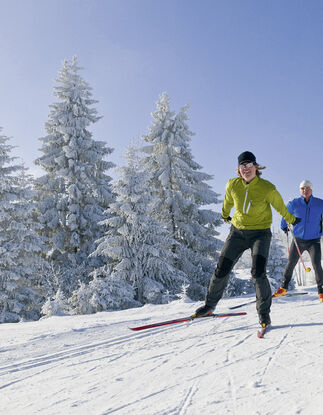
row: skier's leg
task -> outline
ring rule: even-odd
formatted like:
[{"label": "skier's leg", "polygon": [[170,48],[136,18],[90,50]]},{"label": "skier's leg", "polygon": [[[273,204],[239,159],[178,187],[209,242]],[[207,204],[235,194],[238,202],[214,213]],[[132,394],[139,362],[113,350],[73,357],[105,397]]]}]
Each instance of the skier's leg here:
[{"label": "skier's leg", "polygon": [[323,291],[323,271],[321,263],[321,250],[320,239],[312,241],[311,240],[311,244],[309,245],[307,250],[308,250],[311,260],[315,275],[316,282],[318,287],[319,294],[323,294],[322,289]]},{"label": "skier's leg", "polygon": [[[290,247],[290,250],[288,258],[288,262],[285,268],[283,275],[281,287],[287,289],[290,282],[291,281],[294,269],[299,259],[299,256],[295,242],[293,240]],[[302,247],[299,247],[302,254],[303,250]]]},{"label": "skier's leg", "polygon": [[252,242],[251,246],[252,256],[252,267],[251,272],[256,292],[256,307],[261,323],[270,323],[270,319],[269,316],[272,298],[271,288],[266,273],[266,267],[268,258],[271,239],[272,235],[270,229],[264,229],[266,230],[259,231]]}]

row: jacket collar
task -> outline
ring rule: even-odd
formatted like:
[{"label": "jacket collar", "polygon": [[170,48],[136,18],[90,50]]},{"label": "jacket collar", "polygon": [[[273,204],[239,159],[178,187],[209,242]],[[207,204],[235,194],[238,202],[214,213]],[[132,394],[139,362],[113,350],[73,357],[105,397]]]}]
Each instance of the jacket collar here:
[{"label": "jacket collar", "polygon": [[311,195],[308,202],[306,202],[305,198],[302,196],[300,196],[300,200],[301,199],[303,203],[308,205],[311,204],[312,198],[313,200],[313,195]]},{"label": "jacket collar", "polygon": [[259,181],[259,176],[256,175],[254,178],[255,179],[253,179],[248,183],[241,177],[242,182],[244,186],[251,185],[249,186],[253,186],[256,185]]}]

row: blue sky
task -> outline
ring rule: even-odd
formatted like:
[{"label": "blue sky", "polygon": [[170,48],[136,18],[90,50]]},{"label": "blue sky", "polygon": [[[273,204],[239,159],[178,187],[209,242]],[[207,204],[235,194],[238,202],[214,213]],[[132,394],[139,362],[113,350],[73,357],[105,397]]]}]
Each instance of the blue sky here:
[{"label": "blue sky", "polygon": [[307,177],[314,183],[314,196],[323,197],[322,174],[323,100],[323,1],[213,0],[116,0],[0,0],[0,48],[1,52],[0,105],[0,123],[4,134],[12,138],[12,144],[17,145],[16,154],[23,159],[32,172],[36,171],[33,162],[39,156],[40,138],[45,135],[44,124],[48,117],[50,104],[57,100],[53,96],[53,88],[63,60],[76,54],[83,69],[82,75],[93,88],[93,98],[100,102],[95,106],[103,117],[92,130],[95,139],[104,140],[115,150],[111,160],[121,166],[127,145],[147,132],[156,103],[162,92],[166,91],[170,97],[172,110],[177,111],[186,104],[190,104],[190,129],[196,134],[192,140],[192,150],[196,161],[203,166],[203,171],[214,176],[211,186],[223,196],[226,181],[235,175],[238,154],[245,150],[254,152],[259,162],[267,167],[262,177],[274,183],[286,201],[299,195],[298,188],[300,181]]}]

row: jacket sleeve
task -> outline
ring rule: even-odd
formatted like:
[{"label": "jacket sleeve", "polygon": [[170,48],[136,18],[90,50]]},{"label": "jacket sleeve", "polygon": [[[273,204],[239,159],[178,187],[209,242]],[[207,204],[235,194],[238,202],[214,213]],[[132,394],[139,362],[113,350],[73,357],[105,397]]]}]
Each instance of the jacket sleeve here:
[{"label": "jacket sleeve", "polygon": [[292,224],[295,220],[295,216],[292,213],[288,212],[288,211],[280,194],[275,187],[269,194],[268,197],[268,201],[274,208],[285,220],[288,224]]},{"label": "jacket sleeve", "polygon": [[[281,228],[282,230],[286,228],[287,228],[287,224],[286,220],[282,217],[281,222]],[[292,202],[288,202],[287,206],[287,210],[291,213],[293,213],[293,211]]]},{"label": "jacket sleeve", "polygon": [[233,206],[234,206],[234,202],[231,193],[231,185],[230,180],[229,180],[226,185],[226,189],[225,196],[222,207],[222,212],[221,214],[223,218],[227,218],[230,214],[230,212]]}]

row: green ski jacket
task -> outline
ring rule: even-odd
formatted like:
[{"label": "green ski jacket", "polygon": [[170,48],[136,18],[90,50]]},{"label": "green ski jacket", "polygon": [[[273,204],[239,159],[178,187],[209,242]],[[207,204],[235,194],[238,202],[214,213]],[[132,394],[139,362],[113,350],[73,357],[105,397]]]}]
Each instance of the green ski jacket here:
[{"label": "green ski jacket", "polygon": [[268,181],[260,178],[257,175],[252,181],[248,183],[240,177],[229,180],[226,185],[226,191],[222,209],[222,217],[227,218],[230,214],[230,212],[233,206],[235,209],[231,223],[237,228],[250,230],[271,228],[272,220],[272,212],[270,204],[285,219],[288,224],[292,224],[295,220],[295,216],[288,211],[280,194],[274,185]]}]

